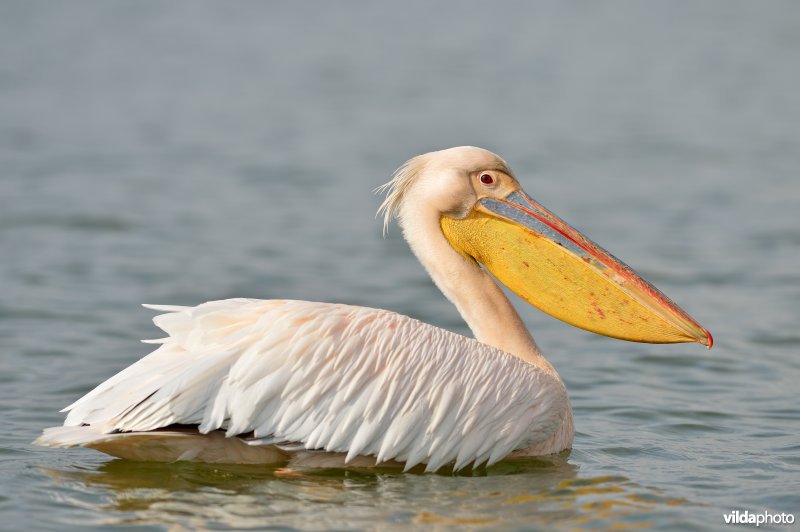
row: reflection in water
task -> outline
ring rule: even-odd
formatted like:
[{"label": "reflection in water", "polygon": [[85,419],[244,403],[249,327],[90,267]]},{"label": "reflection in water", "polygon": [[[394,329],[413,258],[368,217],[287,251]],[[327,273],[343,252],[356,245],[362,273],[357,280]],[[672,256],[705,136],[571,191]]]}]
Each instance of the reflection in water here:
[{"label": "reflection in water", "polygon": [[394,469],[299,469],[282,466],[261,467],[194,463],[147,463],[112,460],[92,469],[40,467],[46,474],[82,499],[63,501],[83,511],[72,519],[84,524],[107,525],[162,525],[174,530],[220,526],[241,528],[290,527],[360,528],[417,525],[455,525],[494,526],[526,523],[531,526],[554,524],[581,527],[614,523],[623,527],[649,526],[643,515],[661,507],[687,504],[686,500],[669,498],[620,476],[578,478],[578,467],[568,462],[568,452],[554,457],[505,461],[490,468],[455,474],[403,474]]}]

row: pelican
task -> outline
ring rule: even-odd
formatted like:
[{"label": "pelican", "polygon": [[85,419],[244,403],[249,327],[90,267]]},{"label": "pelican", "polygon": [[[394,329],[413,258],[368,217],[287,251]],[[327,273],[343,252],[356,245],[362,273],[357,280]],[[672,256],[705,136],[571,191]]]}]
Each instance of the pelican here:
[{"label": "pelican", "polygon": [[69,412],[63,426],[45,429],[35,443],[51,447],[89,447],[123,459],[159,461],[187,460],[224,463],[270,463],[312,460],[314,456],[353,465],[396,463],[408,470],[422,463],[429,473],[449,464],[456,470],[493,464],[506,457],[549,455],[571,448],[574,431],[572,410],[565,385],[552,365],[546,360],[519,315],[494,278],[535,307],[570,324],[603,335],[631,341],[657,343],[697,342],[710,348],[714,342],[708,331],[638,274],[526,194],[505,161],[493,153],[476,147],[458,147],[416,156],[403,164],[380,190],[388,193],[379,212],[384,215],[384,229],[396,218],[411,249],[443,294],[453,303],[475,336],[468,338],[389,311],[348,305],[285,300],[227,299],[189,307],[144,305],[161,312],[153,322],[167,333],[156,350],[110,378],[63,410]]}]

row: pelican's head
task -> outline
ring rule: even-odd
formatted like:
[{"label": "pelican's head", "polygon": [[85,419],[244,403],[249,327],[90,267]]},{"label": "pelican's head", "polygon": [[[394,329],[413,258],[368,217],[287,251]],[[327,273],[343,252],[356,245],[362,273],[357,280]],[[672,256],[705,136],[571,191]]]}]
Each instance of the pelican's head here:
[{"label": "pelican's head", "polygon": [[385,214],[384,227],[396,215],[402,227],[408,217],[437,216],[443,234],[452,247],[468,260],[481,264],[506,286],[530,304],[567,323],[599,334],[631,341],[658,343],[697,342],[710,348],[713,343],[711,335],[684,311],[629,267],[532,199],[522,188],[505,161],[489,151],[474,147],[458,147],[417,156],[405,163],[382,189],[390,191],[380,210]]}]

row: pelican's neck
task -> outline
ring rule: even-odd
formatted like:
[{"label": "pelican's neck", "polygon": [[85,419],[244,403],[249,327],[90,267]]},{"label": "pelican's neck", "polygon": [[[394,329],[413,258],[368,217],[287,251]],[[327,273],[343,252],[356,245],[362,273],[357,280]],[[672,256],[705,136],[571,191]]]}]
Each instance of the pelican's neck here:
[{"label": "pelican's neck", "polygon": [[466,322],[478,341],[488,344],[537,366],[552,368],[542,355],[519,315],[501,289],[488,273],[476,263],[461,256],[447,241],[441,229],[439,213],[432,210],[416,209],[412,212],[404,211],[402,224],[405,237],[413,251],[444,295],[453,303]]}]

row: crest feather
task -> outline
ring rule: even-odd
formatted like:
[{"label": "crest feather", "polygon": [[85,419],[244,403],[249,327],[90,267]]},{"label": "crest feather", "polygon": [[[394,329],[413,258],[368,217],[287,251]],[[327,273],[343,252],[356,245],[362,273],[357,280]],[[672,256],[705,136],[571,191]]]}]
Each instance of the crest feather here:
[{"label": "crest feather", "polygon": [[404,199],[406,194],[415,180],[424,169],[428,159],[428,154],[424,154],[415,157],[407,161],[395,171],[390,181],[382,185],[375,189],[375,194],[387,194],[377,213],[377,216],[383,215],[384,219],[383,228],[384,237],[387,234],[389,225],[392,219],[397,217],[399,213],[399,209]]}]

